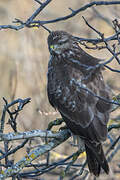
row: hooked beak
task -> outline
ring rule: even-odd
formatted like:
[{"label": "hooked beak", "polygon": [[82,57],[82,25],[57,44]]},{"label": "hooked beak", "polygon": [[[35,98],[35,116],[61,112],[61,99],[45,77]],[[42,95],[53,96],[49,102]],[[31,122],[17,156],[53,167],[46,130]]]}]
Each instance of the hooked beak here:
[{"label": "hooked beak", "polygon": [[57,46],[55,45],[50,45],[49,48],[50,54],[57,54]]},{"label": "hooked beak", "polygon": [[55,46],[51,45],[50,44],[49,49],[50,54],[53,54],[54,52],[54,47]]}]

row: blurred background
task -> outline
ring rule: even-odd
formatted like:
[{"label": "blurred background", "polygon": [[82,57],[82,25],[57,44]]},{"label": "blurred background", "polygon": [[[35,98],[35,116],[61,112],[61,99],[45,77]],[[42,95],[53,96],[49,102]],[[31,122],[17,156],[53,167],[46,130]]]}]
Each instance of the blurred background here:
[{"label": "blurred background", "polygon": [[[23,98],[32,97],[32,102],[25,106],[25,107],[18,117],[17,121],[18,125],[17,124],[18,131],[26,131],[34,129],[46,129],[49,122],[55,119],[60,116],[50,105],[48,101],[46,88],[47,80],[47,67],[49,58],[49,54],[47,44],[47,40],[48,32],[41,28],[25,28],[19,31],[12,30],[8,29],[0,31],[0,99],[0,112],[2,112],[3,107],[4,103],[1,97],[5,97],[9,102],[17,98]],[[88,9],[80,13],[74,17],[66,21],[62,21],[57,23],[45,25],[52,30],[64,30],[76,36],[81,37],[90,38],[94,38],[98,37],[85,23],[82,17],[83,16],[87,19],[90,24],[96,28],[107,37],[114,33],[112,26],[112,22],[116,17],[119,21],[120,15],[120,5],[112,6],[100,6]],[[34,0],[0,0],[0,25],[12,24],[12,22],[16,17],[24,21],[29,18],[32,14],[39,6]],[[67,15],[70,13],[69,7],[76,9],[91,1],[85,0],[61,0],[59,1],[53,0],[41,13],[36,19],[43,20],[48,20]],[[110,86],[115,94],[119,94],[120,85],[119,80],[120,76],[119,73],[115,73],[108,70],[104,70],[104,76],[105,80]],[[112,56],[107,50],[92,50],[84,49],[93,56],[107,60]],[[65,154],[70,154],[69,149],[70,145],[66,144],[60,146],[59,151]],[[116,68],[120,68],[115,60],[109,66]],[[11,132],[12,130],[9,125],[6,125],[5,132]],[[119,159],[120,161],[120,156],[116,156],[113,161],[113,166],[116,166],[114,162]],[[120,175],[116,175],[113,179],[119,179]],[[111,115],[112,119],[116,114],[115,113]],[[20,160],[19,159],[16,154],[16,160]],[[111,179],[109,178],[105,176],[104,179]]]}]

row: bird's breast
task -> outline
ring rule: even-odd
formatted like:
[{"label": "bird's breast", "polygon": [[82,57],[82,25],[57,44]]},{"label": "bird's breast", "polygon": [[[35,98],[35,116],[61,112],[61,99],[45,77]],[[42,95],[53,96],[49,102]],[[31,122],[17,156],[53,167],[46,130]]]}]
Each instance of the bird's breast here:
[{"label": "bird's breast", "polygon": [[76,81],[77,83],[81,83],[81,75],[83,75],[79,72],[78,72],[69,66],[67,65],[61,66],[63,65],[55,67],[53,66],[49,66],[48,71],[48,95],[49,101],[55,102],[54,103],[55,108],[58,104],[60,104],[70,109],[72,110],[70,111],[75,111],[76,107],[76,102],[78,101],[74,98],[78,98],[77,93],[77,86],[72,82]]}]

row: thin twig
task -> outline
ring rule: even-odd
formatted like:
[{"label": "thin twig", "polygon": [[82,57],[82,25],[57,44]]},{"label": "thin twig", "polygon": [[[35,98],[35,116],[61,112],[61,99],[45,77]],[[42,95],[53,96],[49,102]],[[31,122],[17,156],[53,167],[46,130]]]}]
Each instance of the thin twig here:
[{"label": "thin twig", "polygon": [[26,141],[25,139],[23,143],[19,145],[15,148],[5,153],[3,154],[5,155],[0,156],[0,160],[4,158],[6,158],[10,155],[13,154],[20,149],[23,148],[28,141],[28,138]]},{"label": "thin twig", "polygon": [[24,167],[32,162],[32,161],[46,152],[50,151],[51,150],[63,142],[67,140],[70,136],[70,135],[69,131],[65,130],[63,131],[61,131],[61,136],[59,140],[53,139],[55,140],[50,141],[48,144],[44,145],[41,146],[37,148],[28,154],[22,159],[14,165],[11,167],[7,169],[1,174],[0,175],[0,179],[9,177],[20,172]]},{"label": "thin twig", "polygon": [[[0,30],[3,29],[8,29],[19,30],[25,27],[25,26],[29,27],[31,23],[32,24],[36,24],[36,23],[40,25],[51,24],[49,23],[54,23],[67,20],[73,17],[79,13],[86,10],[87,9],[96,5],[97,6],[115,5],[119,5],[120,3],[120,1],[94,1],[85,5],[78,9],[76,10],[71,9],[73,8],[68,8],[72,11],[71,12],[69,15],[57,18],[52,20],[44,21],[36,20],[38,21],[33,21],[33,20],[52,0],[47,0],[43,3],[40,3],[40,1],[36,0],[37,1],[38,1],[40,5],[40,7],[33,13],[31,17],[28,18],[26,22],[21,24],[17,26],[9,25],[0,25]],[[98,39],[95,39],[95,41],[98,41]]]},{"label": "thin twig", "polygon": [[116,145],[112,153],[108,156],[107,161],[110,162],[111,162],[111,161],[113,158],[117,153],[120,149],[120,143],[118,143],[117,146]]},{"label": "thin twig", "polygon": [[108,149],[105,154],[107,156],[110,151],[113,150],[116,145],[119,141],[120,140],[120,136],[118,136],[118,138],[112,143]]},{"label": "thin twig", "polygon": [[32,23],[36,23],[45,24],[54,23],[67,20],[73,17],[79,13],[86,10],[87,9],[91,7],[96,5],[96,6],[111,5],[117,5],[118,4],[119,6],[120,2],[120,1],[108,1],[110,2],[106,1],[94,1],[92,2],[87,4],[76,10],[74,10],[70,8],[68,8],[72,11],[71,12],[69,15],[57,18],[52,20],[44,21],[35,21]]},{"label": "thin twig", "polygon": [[41,3],[40,0],[33,0],[35,1],[41,5],[42,5],[42,1]]}]

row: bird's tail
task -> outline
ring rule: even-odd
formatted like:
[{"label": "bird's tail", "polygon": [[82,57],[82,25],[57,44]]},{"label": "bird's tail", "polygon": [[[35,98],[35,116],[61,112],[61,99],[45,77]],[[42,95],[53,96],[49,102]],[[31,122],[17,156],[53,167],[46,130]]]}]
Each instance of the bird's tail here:
[{"label": "bird's tail", "polygon": [[101,168],[101,166],[108,175],[109,172],[109,167],[106,159],[102,148],[102,144],[99,142],[93,143],[92,145],[92,142],[88,142],[86,143],[85,144],[85,145],[87,157],[88,166],[91,173],[92,173],[96,176],[99,176]]}]

